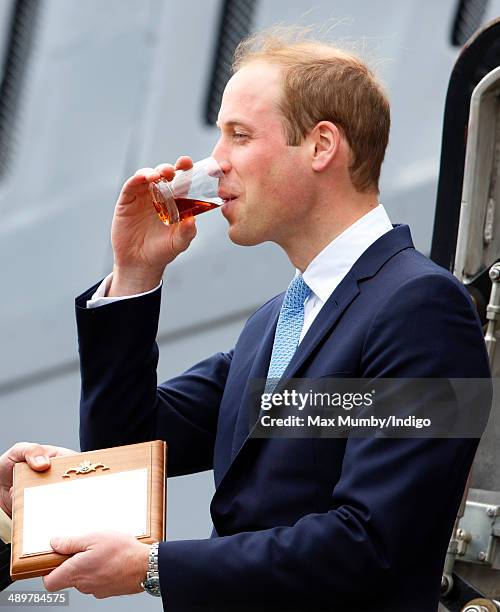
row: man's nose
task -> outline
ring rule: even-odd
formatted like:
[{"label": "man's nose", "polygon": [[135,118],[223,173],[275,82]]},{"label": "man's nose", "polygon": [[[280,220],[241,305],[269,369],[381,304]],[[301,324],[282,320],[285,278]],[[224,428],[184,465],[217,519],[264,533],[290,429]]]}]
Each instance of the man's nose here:
[{"label": "man's nose", "polygon": [[216,144],[212,150],[211,157],[217,161],[221,167],[222,171],[226,174],[230,171],[231,167],[228,157],[227,151],[223,144],[222,136]]},{"label": "man's nose", "polygon": [[230,162],[227,160],[222,159],[218,159],[216,158],[221,169],[224,174],[224,175],[228,175],[231,170],[232,166]]}]

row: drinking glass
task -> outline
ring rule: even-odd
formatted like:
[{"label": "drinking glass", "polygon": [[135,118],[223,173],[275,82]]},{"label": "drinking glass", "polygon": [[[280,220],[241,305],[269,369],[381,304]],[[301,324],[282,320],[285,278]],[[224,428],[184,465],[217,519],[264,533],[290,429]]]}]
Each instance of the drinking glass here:
[{"label": "drinking glass", "polygon": [[[190,170],[177,170],[174,177],[170,182],[164,179],[151,183],[149,187],[154,207],[161,221],[167,225],[177,223],[190,216],[195,216],[219,207],[224,203],[224,199],[220,184],[224,174],[218,162],[211,156],[195,163]],[[227,184],[224,188],[226,195],[231,194]]]}]

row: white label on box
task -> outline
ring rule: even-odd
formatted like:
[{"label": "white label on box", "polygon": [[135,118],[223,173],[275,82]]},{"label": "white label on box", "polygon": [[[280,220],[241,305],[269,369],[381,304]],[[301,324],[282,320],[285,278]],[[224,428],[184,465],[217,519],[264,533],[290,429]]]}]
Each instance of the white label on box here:
[{"label": "white label on box", "polygon": [[137,536],[147,535],[147,508],[148,472],[145,468],[134,470],[86,478],[81,476],[77,479],[64,481],[57,483],[26,488],[24,494],[23,554],[38,553],[52,551],[49,540],[55,536],[82,535],[86,533],[111,530]]}]

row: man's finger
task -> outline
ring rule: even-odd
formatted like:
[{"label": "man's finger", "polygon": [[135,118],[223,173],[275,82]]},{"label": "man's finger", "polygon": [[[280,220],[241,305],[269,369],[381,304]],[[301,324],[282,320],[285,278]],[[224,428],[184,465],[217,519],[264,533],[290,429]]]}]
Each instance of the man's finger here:
[{"label": "man's finger", "polygon": [[60,554],[69,555],[87,550],[88,546],[95,540],[88,535],[83,536],[59,537],[51,537],[50,544],[54,551]]},{"label": "man's finger", "polygon": [[177,254],[178,254],[186,250],[196,235],[197,231],[194,217],[186,217],[182,222],[177,225],[176,230],[171,237],[172,243],[172,247]]},{"label": "man's finger", "polygon": [[50,460],[48,456],[44,453],[43,449],[38,449],[31,453],[26,455],[26,461],[32,470],[41,471],[48,469],[50,466]]},{"label": "man's finger", "polygon": [[158,180],[160,177],[158,171],[152,168],[146,167],[147,168],[142,168],[136,171],[134,175],[136,177],[144,177],[144,179],[148,182],[155,181],[153,180]]},{"label": "man's finger", "polygon": [[77,571],[76,562],[77,561],[76,557],[72,557],[63,563],[49,574],[43,577],[43,580],[45,588],[48,592],[58,591],[65,588],[76,586]]},{"label": "man's finger", "polygon": [[162,178],[167,180],[169,181],[173,179],[174,177],[175,171],[174,166],[170,164],[164,163],[165,164],[160,164],[154,168],[160,174]]},{"label": "man's finger", "polygon": [[191,157],[187,156],[180,156],[177,160],[175,165],[175,169],[178,170],[187,170],[193,167],[193,162]]},{"label": "man's finger", "polygon": [[31,468],[37,471],[42,471],[48,469],[50,466],[50,458],[55,457],[76,454],[76,452],[70,449],[48,445],[30,444],[26,450],[25,455],[25,460]]},{"label": "man's finger", "polygon": [[26,461],[32,469],[39,471],[45,470],[50,466],[50,462],[48,450],[39,444],[33,443],[17,443],[7,451],[6,456],[7,461],[13,469],[14,464]]},{"label": "man's finger", "polygon": [[149,189],[149,184],[162,178],[159,172],[152,168],[146,167],[136,171],[134,175],[128,178],[125,182],[121,190],[118,202],[121,204],[129,204],[135,201],[137,196],[146,194]]},{"label": "man's finger", "polygon": [[148,192],[149,187],[149,183],[145,176],[141,174],[135,174],[127,179],[122,188],[119,198],[120,204],[133,202],[138,195],[142,195]]},{"label": "man's finger", "polygon": [[9,449],[2,458],[6,460],[7,465],[11,468],[17,463],[26,461],[33,469],[42,470],[47,469],[50,465],[50,457],[69,455],[77,452],[70,449],[48,445],[44,445],[36,443],[21,442],[16,444]]}]

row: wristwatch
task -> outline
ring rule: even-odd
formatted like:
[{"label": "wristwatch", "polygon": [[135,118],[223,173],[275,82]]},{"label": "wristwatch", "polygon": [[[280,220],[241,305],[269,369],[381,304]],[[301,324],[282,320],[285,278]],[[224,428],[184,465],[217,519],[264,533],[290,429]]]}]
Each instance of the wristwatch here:
[{"label": "wristwatch", "polygon": [[148,568],[146,576],[143,582],[141,582],[141,587],[148,593],[153,596],[157,597],[161,596],[159,576],[158,565],[158,549],[159,543],[158,542],[151,544],[148,561]]}]

